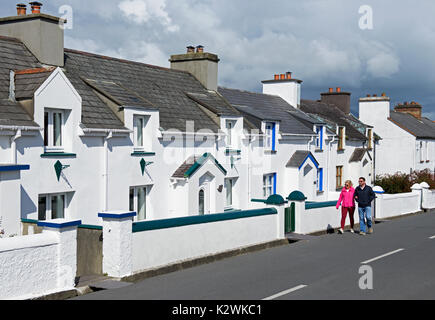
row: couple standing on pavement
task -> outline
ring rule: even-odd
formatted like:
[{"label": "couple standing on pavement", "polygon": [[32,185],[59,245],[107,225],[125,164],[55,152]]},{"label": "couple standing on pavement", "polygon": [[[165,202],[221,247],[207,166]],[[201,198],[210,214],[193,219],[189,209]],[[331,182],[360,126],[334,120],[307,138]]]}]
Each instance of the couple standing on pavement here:
[{"label": "couple standing on pavement", "polygon": [[350,180],[346,181],[345,185],[340,194],[336,207],[338,210],[341,203],[342,209],[341,228],[337,231],[342,234],[345,224],[346,217],[349,212],[351,227],[350,231],[354,234],[354,222],[355,200],[358,204],[358,208],[360,225],[360,235],[366,235],[366,220],[369,234],[373,233],[371,211],[371,203],[376,197],[374,192],[371,187],[366,185],[366,179],[362,177],[359,180],[359,186],[354,189]]}]

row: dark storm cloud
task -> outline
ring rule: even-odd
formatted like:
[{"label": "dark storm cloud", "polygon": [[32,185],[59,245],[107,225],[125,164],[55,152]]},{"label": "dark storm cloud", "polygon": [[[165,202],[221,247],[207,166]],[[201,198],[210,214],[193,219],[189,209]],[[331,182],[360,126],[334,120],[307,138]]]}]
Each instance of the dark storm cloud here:
[{"label": "dark storm cloud", "polygon": [[[221,85],[250,90],[261,91],[260,81],[271,78],[273,74],[293,71],[295,77],[304,80],[302,94],[304,98],[318,99],[320,92],[339,85],[353,94],[353,110],[356,111],[357,98],[368,94],[386,92],[394,102],[415,100],[423,104],[425,114],[435,118],[435,94],[433,88],[435,84],[435,22],[433,18],[435,4],[432,0],[410,1],[390,1],[308,0],[300,1],[278,0],[104,0],[45,0],[43,10],[48,13],[57,14],[60,6],[69,4],[74,10],[73,30],[66,30],[66,46],[77,49],[167,66],[169,55],[184,52],[186,45],[203,44],[208,51],[218,54],[221,59],[219,68]],[[358,25],[361,15],[358,11],[361,5],[369,5],[373,10],[373,30],[361,30]],[[16,1],[2,0],[1,16],[13,14]]]}]

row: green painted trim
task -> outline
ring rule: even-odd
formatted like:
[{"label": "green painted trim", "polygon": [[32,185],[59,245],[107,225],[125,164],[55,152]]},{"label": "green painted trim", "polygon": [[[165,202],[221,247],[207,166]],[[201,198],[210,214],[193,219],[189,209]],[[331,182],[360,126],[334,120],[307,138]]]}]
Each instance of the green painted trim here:
[{"label": "green painted trim", "polygon": [[327,201],[325,202],[307,202],[305,205],[305,209],[312,209],[328,207],[335,207],[337,203],[337,201]]},{"label": "green painted trim", "polygon": [[266,203],[267,199],[251,199],[251,202],[264,203]]},{"label": "green painted trim", "polygon": [[275,194],[270,196],[269,197],[265,203],[269,205],[281,205],[286,203],[286,202],[282,196],[277,194]]},{"label": "green painted trim", "polygon": [[131,156],[154,156],[157,154],[154,152],[135,152],[131,153]]},{"label": "green painted trim", "polygon": [[68,157],[74,157],[78,156],[74,153],[70,153],[56,152],[47,152],[49,153],[44,153],[40,155],[42,159],[43,158],[51,158]]},{"label": "green painted trim", "polygon": [[307,199],[303,193],[299,191],[293,191],[287,198],[287,200],[294,201],[302,201]]},{"label": "green painted trim", "polygon": [[199,159],[185,172],[184,176],[185,178],[189,178],[204,164],[206,160],[210,157],[218,167],[226,176],[227,172],[221,164],[216,160],[212,154],[208,153],[204,153],[202,157]]},{"label": "green painted trim", "polygon": [[277,210],[273,208],[263,208],[265,209],[250,210],[224,213],[207,215],[182,217],[178,218],[159,220],[139,222],[133,223],[133,227],[132,229],[133,233],[154,230],[163,229],[186,226],[200,224],[210,223],[215,222],[232,220],[267,215],[273,215],[277,214]]},{"label": "green painted trim", "polygon": [[36,224],[38,223],[38,220],[28,219],[21,219],[22,224],[23,223],[27,223]]},{"label": "green painted trim", "polygon": [[83,229],[98,230],[103,230],[103,227],[102,226],[88,225],[83,224],[81,225],[77,228]]}]

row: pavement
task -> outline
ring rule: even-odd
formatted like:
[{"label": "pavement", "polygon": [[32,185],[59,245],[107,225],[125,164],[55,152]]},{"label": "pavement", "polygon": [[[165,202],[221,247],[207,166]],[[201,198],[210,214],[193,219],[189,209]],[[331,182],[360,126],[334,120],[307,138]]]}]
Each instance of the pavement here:
[{"label": "pavement", "polygon": [[[435,299],[435,210],[427,213],[409,216],[380,223],[374,225],[374,234],[363,236],[346,232],[342,235],[336,233],[311,237],[291,244],[246,254],[147,279],[128,286],[94,292],[73,299],[86,300],[251,300],[370,299]],[[360,289],[360,283],[369,285],[368,289]],[[372,276],[372,290],[370,286],[370,272]]]}]

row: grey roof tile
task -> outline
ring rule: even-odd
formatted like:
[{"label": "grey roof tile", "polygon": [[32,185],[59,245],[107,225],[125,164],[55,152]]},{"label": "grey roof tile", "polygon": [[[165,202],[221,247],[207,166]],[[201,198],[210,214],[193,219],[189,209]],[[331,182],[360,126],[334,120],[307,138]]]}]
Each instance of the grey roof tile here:
[{"label": "grey roof tile", "polygon": [[318,166],[318,162],[315,158],[310,151],[302,150],[296,150],[286,165],[286,167],[294,167],[299,168],[304,162],[307,158],[309,156],[311,156],[317,164]]},{"label": "grey roof tile", "polygon": [[314,134],[313,129],[314,119],[313,119],[294,108],[281,98],[277,96],[251,92],[234,89],[219,87],[219,93],[227,100],[255,125],[260,129],[262,121],[280,121],[280,131],[284,133],[295,134]]},{"label": "grey roof tile", "polygon": [[422,139],[435,139],[435,124],[430,120],[424,117],[420,120],[409,114],[395,111],[390,111],[390,117],[391,121],[416,137]]}]

